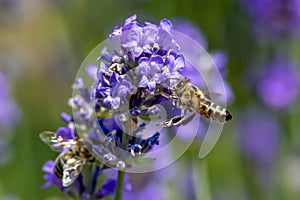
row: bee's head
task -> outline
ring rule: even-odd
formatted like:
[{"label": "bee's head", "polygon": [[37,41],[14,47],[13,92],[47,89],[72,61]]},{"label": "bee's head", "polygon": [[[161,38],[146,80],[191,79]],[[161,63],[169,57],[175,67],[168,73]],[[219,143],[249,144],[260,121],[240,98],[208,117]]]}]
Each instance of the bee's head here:
[{"label": "bee's head", "polygon": [[184,88],[189,81],[188,79],[184,77],[185,78],[180,79],[174,86],[175,91],[176,90],[180,90]]}]

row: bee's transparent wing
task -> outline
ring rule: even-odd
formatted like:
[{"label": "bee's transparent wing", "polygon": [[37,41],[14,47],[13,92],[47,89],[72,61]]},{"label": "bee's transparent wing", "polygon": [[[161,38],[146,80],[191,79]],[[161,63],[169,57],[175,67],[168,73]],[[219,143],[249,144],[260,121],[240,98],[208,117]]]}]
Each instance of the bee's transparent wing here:
[{"label": "bee's transparent wing", "polygon": [[63,138],[59,136],[54,132],[48,131],[43,131],[39,136],[42,141],[46,144],[53,150],[59,152],[63,150],[64,147],[65,146],[61,144],[64,142]]},{"label": "bee's transparent wing", "polygon": [[217,122],[211,121],[211,123],[210,124],[203,142],[199,151],[199,158],[202,159],[211,151],[217,142],[221,134],[223,129],[224,123]]},{"label": "bee's transparent wing", "polygon": [[69,186],[77,179],[80,174],[85,163],[85,161],[79,158],[73,157],[75,158],[70,159],[65,163],[63,167],[64,171],[63,172],[62,183],[64,187],[68,187]]},{"label": "bee's transparent wing", "polygon": [[221,96],[222,94],[214,92],[203,91],[201,90],[205,97],[211,100],[213,98],[217,98]]},{"label": "bee's transparent wing", "polygon": [[59,152],[61,152],[69,148],[77,142],[73,139],[65,139],[57,134],[57,133],[49,131],[44,131],[46,132],[43,132],[39,135],[42,141],[46,144],[53,150]]}]

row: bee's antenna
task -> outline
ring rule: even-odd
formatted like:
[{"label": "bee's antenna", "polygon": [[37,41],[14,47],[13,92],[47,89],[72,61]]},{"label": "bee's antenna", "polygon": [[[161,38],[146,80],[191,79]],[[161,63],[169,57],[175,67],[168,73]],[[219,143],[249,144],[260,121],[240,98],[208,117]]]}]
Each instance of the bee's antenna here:
[{"label": "bee's antenna", "polygon": [[182,78],[175,77],[171,77],[168,79],[172,79],[179,80]]},{"label": "bee's antenna", "polygon": [[171,90],[170,86],[169,86],[164,82],[160,84],[162,85],[162,86],[169,90]]}]

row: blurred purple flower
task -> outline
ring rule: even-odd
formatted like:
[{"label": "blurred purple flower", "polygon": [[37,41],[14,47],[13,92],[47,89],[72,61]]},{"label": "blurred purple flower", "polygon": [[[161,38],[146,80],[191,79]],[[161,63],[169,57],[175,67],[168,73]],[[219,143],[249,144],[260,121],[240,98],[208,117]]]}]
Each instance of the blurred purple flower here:
[{"label": "blurred purple flower", "polygon": [[[213,51],[211,54],[212,59],[221,75],[223,79],[226,79],[227,75],[227,66],[228,58],[226,54],[222,51],[218,50],[219,51]],[[211,84],[212,84],[211,87],[212,88],[216,91],[222,91],[224,86],[225,92],[224,96],[225,94],[226,103],[232,103],[234,100],[234,94],[233,92],[230,84],[224,80],[223,84],[220,83],[216,81],[212,81]],[[217,76],[219,75],[215,74],[211,76]],[[215,77],[214,79],[216,79]]]},{"label": "blurred purple flower", "polygon": [[280,138],[280,128],[277,121],[271,116],[265,112],[261,110],[257,109],[251,109],[241,114],[238,118],[238,139],[242,154],[250,161],[259,167],[265,167],[269,168],[275,161],[278,154]]},{"label": "blurred purple flower", "polygon": [[54,171],[55,161],[49,160],[44,164],[42,169],[45,173],[44,178],[46,181],[42,187],[45,189],[45,188],[49,187],[53,184],[60,188],[61,190],[63,189],[62,182],[61,180],[54,175]]},{"label": "blurred purple flower", "polygon": [[11,138],[11,134],[10,136],[6,135],[6,131],[12,128],[20,119],[20,111],[17,105],[11,97],[10,90],[10,85],[7,77],[0,70],[0,163],[4,163],[8,161],[11,158],[12,154],[9,144],[7,141],[7,138]]},{"label": "blurred purple flower", "polygon": [[[97,191],[95,195],[96,199],[100,199],[105,197],[109,195],[114,195],[115,193],[117,183],[117,179],[107,178],[106,182],[104,183],[103,184],[99,191]],[[124,181],[124,183],[123,188],[125,192],[127,191],[131,191],[131,183],[130,183],[128,178],[128,174],[125,174]],[[115,170],[111,170],[109,169],[105,171],[105,175],[109,177],[116,177],[117,175],[117,171]]]},{"label": "blurred purple flower", "polygon": [[246,111],[236,118],[240,120],[238,122],[238,139],[241,152],[246,161],[246,165],[250,165],[251,172],[249,172],[253,174],[253,181],[262,188],[262,191],[270,186],[274,180],[272,174],[275,165],[279,155],[280,141],[281,137],[280,136],[281,131],[278,122],[269,114],[258,108],[254,108]]},{"label": "blurred purple flower", "polygon": [[[206,39],[200,29],[196,25],[191,22],[187,20],[181,19],[175,19],[173,23],[174,27],[174,30],[182,33],[190,37],[196,41],[207,50],[208,46]],[[192,49],[195,51],[199,51],[199,49]]]},{"label": "blurred purple flower", "polygon": [[296,64],[291,61],[285,60],[275,60],[267,66],[261,74],[260,79],[257,87],[257,91],[260,97],[264,103],[271,107],[279,109],[286,108],[290,106],[296,99],[299,94],[299,71],[297,68]]},{"label": "blurred purple flower", "polygon": [[124,199],[143,199],[146,197],[152,200],[159,200],[163,199],[163,186],[160,184],[156,182],[152,182],[148,183],[144,184],[146,185],[140,186],[142,188],[131,190],[133,191],[128,192],[124,192]]},{"label": "blurred purple flower", "polygon": [[99,191],[97,195],[96,193],[96,198],[102,198],[108,195],[113,195],[115,192],[117,181],[114,179],[110,179],[108,180],[107,181],[107,182],[103,184],[101,189]]},{"label": "blurred purple flower", "polygon": [[171,180],[173,181],[177,174],[176,175],[177,171],[176,165],[171,165],[169,166],[154,172],[139,174],[129,174],[129,180],[132,185],[132,190],[130,190],[124,191],[124,199],[142,199],[146,197],[147,197],[152,200],[156,200],[167,199],[168,193],[173,192],[173,191],[168,190],[167,183]]},{"label": "blurred purple flower", "polygon": [[21,6],[21,1],[19,0],[4,0],[0,1],[0,6],[1,14],[2,12],[7,14],[8,12],[10,15],[10,11],[12,15],[13,12],[17,12],[18,10]]},{"label": "blurred purple flower", "polygon": [[[181,19],[177,19],[174,23],[174,30],[178,31],[190,37],[200,44],[204,49],[200,50],[198,45],[194,45],[192,42],[186,41],[185,37],[178,37],[178,43],[180,44],[181,48],[185,50],[185,52],[189,54],[193,60],[198,61],[200,56],[203,56],[204,52],[202,50],[208,50],[208,45],[206,39],[202,34],[201,30],[192,23],[190,21]],[[228,58],[225,52],[218,50],[213,50],[210,54],[212,60],[216,66],[222,77],[224,79],[227,77],[227,64]],[[192,66],[186,62],[185,69],[181,72],[183,76],[189,77],[194,84],[201,88],[206,88],[205,82],[201,74]],[[210,89],[214,92],[223,91],[223,85],[218,81],[212,81],[217,80],[218,74],[210,73],[210,76],[204,77],[210,80]],[[234,100],[234,95],[230,85],[225,80],[224,82],[224,86],[226,94],[226,99],[227,103],[232,103]]]},{"label": "blurred purple flower", "polygon": [[20,119],[20,111],[16,103],[11,99],[10,94],[10,89],[9,82],[6,76],[0,70],[0,108],[1,106],[0,113],[0,125],[1,129],[8,129],[10,128],[17,123]]},{"label": "blurred purple flower", "polygon": [[211,55],[212,59],[220,72],[225,79],[227,75],[227,70],[226,65],[227,67],[228,58],[226,54],[225,53],[225,52],[218,50],[220,51],[215,51],[211,52]]},{"label": "blurred purple flower", "polygon": [[244,6],[253,20],[256,31],[267,38],[276,38],[279,36],[287,35],[289,36],[299,34],[300,28],[300,11],[299,13],[300,5],[300,0],[242,0]]}]

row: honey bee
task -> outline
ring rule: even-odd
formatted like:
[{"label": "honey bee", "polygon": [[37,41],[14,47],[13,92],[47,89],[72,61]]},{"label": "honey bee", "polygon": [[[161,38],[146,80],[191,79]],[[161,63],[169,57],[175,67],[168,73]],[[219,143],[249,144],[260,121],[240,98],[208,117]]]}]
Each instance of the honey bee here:
[{"label": "honey bee", "polygon": [[56,151],[61,152],[55,161],[54,173],[57,178],[61,179],[64,187],[68,187],[77,179],[86,163],[92,163],[96,160],[90,152],[85,148],[83,143],[81,139],[77,137],[74,139],[65,139],[53,132],[47,131],[41,133],[40,136],[41,140],[48,145],[52,149]]},{"label": "honey bee", "polygon": [[[161,92],[162,96],[172,99],[177,100],[177,107],[181,109],[183,113],[179,116],[176,116],[170,119],[165,120],[159,124],[168,127],[176,125],[183,125],[192,120],[196,112],[208,119],[220,122],[225,122],[231,120],[232,116],[229,111],[222,107],[213,103],[209,97],[209,95],[202,91],[188,80],[188,79],[184,77],[177,81],[171,88],[167,88],[171,91],[171,94]],[[187,111],[194,113],[189,117],[187,117]]]}]

